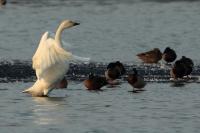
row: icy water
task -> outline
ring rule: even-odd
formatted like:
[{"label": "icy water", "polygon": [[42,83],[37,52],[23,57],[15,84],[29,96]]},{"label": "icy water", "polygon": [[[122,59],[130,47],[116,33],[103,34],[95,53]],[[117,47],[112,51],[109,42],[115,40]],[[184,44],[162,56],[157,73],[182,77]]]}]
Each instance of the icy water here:
[{"label": "icy water", "polygon": [[[9,0],[6,6],[0,8],[0,57],[4,60],[11,60],[16,59],[30,61],[42,34],[46,31],[54,32],[60,22],[65,19],[71,19],[80,22],[80,26],[64,31],[62,38],[65,42],[65,48],[80,56],[90,57],[92,61],[106,63],[112,61],[118,60],[135,64],[140,66],[140,61],[134,56],[138,53],[157,47],[163,50],[167,46],[174,48],[177,52],[179,58],[183,55],[194,59],[195,65],[199,66],[200,30],[200,2],[196,0],[191,1],[177,0],[172,1],[168,0],[104,0],[100,1],[96,0],[27,0]],[[52,133],[57,132],[62,133],[114,133],[118,132],[131,133],[167,133],[171,132],[184,133],[195,133],[199,131],[200,117],[200,95],[199,82],[185,83],[178,86],[170,82],[148,82],[144,92],[135,94],[128,92],[133,89],[125,82],[114,88],[104,87],[102,92],[87,92],[81,81],[70,81],[67,90],[55,90],[51,93],[50,98],[34,98],[20,92],[34,83],[32,82],[16,82],[0,83],[0,129],[2,133],[8,133],[12,132],[19,133]]]}]

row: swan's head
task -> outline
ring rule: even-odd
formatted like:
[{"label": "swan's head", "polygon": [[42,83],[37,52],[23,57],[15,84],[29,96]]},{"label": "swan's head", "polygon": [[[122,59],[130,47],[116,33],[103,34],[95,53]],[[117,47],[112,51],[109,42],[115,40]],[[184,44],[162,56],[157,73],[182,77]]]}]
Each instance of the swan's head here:
[{"label": "swan's head", "polygon": [[59,25],[62,26],[64,28],[70,28],[74,26],[79,25],[79,23],[69,20],[66,20],[62,21],[63,22]]}]

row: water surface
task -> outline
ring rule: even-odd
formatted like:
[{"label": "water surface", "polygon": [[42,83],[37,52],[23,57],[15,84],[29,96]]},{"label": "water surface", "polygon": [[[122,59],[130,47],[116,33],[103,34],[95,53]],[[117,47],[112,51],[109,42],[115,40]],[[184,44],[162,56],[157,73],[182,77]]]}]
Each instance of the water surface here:
[{"label": "water surface", "polygon": [[[64,46],[78,56],[90,57],[92,61],[106,63],[112,61],[119,60],[123,62],[128,62],[140,66],[140,61],[134,56],[138,53],[157,47],[163,51],[166,46],[170,46],[176,50],[179,58],[183,55],[191,58],[195,61],[195,65],[199,65],[200,29],[200,9],[199,11],[200,2],[193,0],[177,0],[173,1],[167,0],[163,1],[159,0],[127,0],[123,1],[113,0],[91,1],[93,0],[47,0],[33,0],[29,1],[25,0],[10,0],[6,6],[0,9],[0,57],[5,60],[11,60],[16,59],[30,61],[42,34],[46,31],[54,32],[59,23],[65,19],[70,19],[81,23],[81,25],[65,31],[62,36],[63,40],[72,46]],[[128,92],[133,89],[124,81],[120,86],[113,88],[104,87],[102,92],[87,92],[81,81],[70,81],[68,88],[65,90],[56,90],[51,93],[50,98],[34,98],[22,93],[24,89],[29,87],[34,83],[32,78],[31,82],[17,82],[0,83],[0,124],[1,132],[6,133],[14,132],[19,133],[42,133],[46,132],[51,133],[57,132],[64,133],[114,133],[118,132],[131,133],[135,132],[140,133],[167,133],[171,132],[184,133],[195,133],[199,131],[200,115],[200,101],[199,96],[200,94],[199,83],[184,83],[178,86],[168,82],[164,83],[152,82],[148,82],[144,92],[135,94]]]},{"label": "water surface", "polygon": [[104,87],[104,92],[92,92],[86,91],[84,86],[80,83],[71,82],[67,90],[59,91],[58,90],[51,93],[51,98],[33,98],[21,93],[22,89],[31,85],[33,83],[26,83],[18,82],[11,84],[1,84],[0,89],[1,101],[0,105],[1,111],[1,132],[28,132],[52,132],[82,132],[80,133],[97,132],[101,133],[108,132],[124,132],[129,133],[133,132],[150,133],[157,133],[162,132],[166,133],[171,132],[197,132],[199,125],[199,108],[200,110],[199,101],[200,103],[199,96],[200,91],[197,83],[193,83],[180,87],[171,87],[171,84],[149,83],[146,87],[144,92],[135,94],[128,92],[133,89],[125,83],[119,87],[113,88]]}]

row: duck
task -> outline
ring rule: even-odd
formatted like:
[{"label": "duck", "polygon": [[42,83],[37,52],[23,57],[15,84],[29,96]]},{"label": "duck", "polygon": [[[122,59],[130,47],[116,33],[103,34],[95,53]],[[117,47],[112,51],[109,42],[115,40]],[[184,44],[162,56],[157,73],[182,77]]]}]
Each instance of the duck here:
[{"label": "duck", "polygon": [[1,6],[6,5],[7,1],[5,0],[0,0],[0,4]]},{"label": "duck", "polygon": [[170,72],[170,76],[174,79],[176,80],[180,78],[183,78],[184,76],[188,77],[191,73],[193,70],[194,64],[192,60],[193,59],[188,58],[184,56],[182,56],[182,58],[176,61],[172,68],[171,68]]},{"label": "duck", "polygon": [[65,77],[59,82],[61,83],[57,84],[57,89],[62,89],[67,88],[68,84],[68,82],[66,78]]},{"label": "duck", "polygon": [[185,76],[186,69],[185,71],[185,66],[183,62],[179,60],[177,60],[173,66],[170,71],[170,74],[171,78],[175,79],[176,80],[180,78],[183,78],[184,74]]},{"label": "duck", "polygon": [[113,81],[119,78],[124,74],[125,74],[126,71],[124,65],[119,61],[115,61],[117,62],[110,62],[107,66],[107,68],[105,72],[105,76],[109,83],[112,84],[116,84],[118,83]]},{"label": "duck", "polygon": [[162,54],[160,50],[161,49],[155,48],[154,49],[149,51],[137,54],[137,57],[145,63],[150,64],[154,63],[158,63],[162,58]]},{"label": "duck", "polygon": [[35,97],[44,97],[48,96],[49,93],[61,83],[65,75],[69,68],[69,61],[74,59],[73,58],[73,54],[69,52],[64,49],[61,42],[61,33],[62,33],[64,29],[66,29],[79,25],[79,23],[69,20],[65,20],[61,22],[61,23],[58,27],[57,31],[56,32],[55,38],[52,38],[48,37],[48,32],[45,32],[42,36],[40,42],[36,51],[32,58],[32,68],[35,70],[37,79],[35,83],[29,88],[24,90],[23,93],[27,93]]},{"label": "duck", "polygon": [[133,87],[133,92],[143,91],[143,87],[144,88],[146,84],[143,77],[137,74],[139,73],[137,72],[136,68],[133,68],[133,72],[129,74],[128,75],[127,80],[129,84]]},{"label": "duck", "polygon": [[120,73],[118,69],[114,67],[115,68],[110,68],[105,71],[105,76],[107,80],[114,80],[119,78],[121,74]]},{"label": "duck", "polygon": [[169,47],[166,47],[162,55],[162,58],[165,62],[170,63],[176,60],[177,56],[175,51]]},{"label": "duck", "polygon": [[121,75],[125,74],[126,71],[124,65],[119,61],[115,61],[117,62],[110,62],[107,67],[107,69],[117,68]]},{"label": "duck", "polygon": [[100,89],[104,86],[108,84],[108,83],[105,77],[98,76],[93,74],[89,74],[89,76],[87,80],[86,78],[83,82],[84,86],[88,89],[86,90],[90,90],[103,91]]},{"label": "duck", "polygon": [[194,64],[191,58],[190,58],[183,56],[182,57],[180,60],[184,63],[185,67],[185,75],[183,75],[188,77],[191,73],[193,70]]}]

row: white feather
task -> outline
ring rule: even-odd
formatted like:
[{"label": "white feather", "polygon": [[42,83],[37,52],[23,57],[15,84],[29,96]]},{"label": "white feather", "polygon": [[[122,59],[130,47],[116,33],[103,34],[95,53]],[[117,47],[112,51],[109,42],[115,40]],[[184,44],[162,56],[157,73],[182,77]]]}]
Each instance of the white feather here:
[{"label": "white feather", "polygon": [[[65,45],[66,47],[67,48],[71,48],[73,46],[71,44],[66,42],[63,40],[61,40],[61,41],[64,47]],[[49,32],[49,36],[53,38],[55,37],[55,33],[48,31]]]},{"label": "white feather", "polygon": [[82,57],[74,55],[73,54],[71,58],[73,62],[74,61],[78,61],[89,62],[90,60],[90,58],[86,57]]},{"label": "white feather", "polygon": [[45,32],[42,36],[40,42],[36,51],[32,59],[32,66],[36,73],[37,79],[37,80],[33,86],[23,91],[31,94],[34,96],[46,96],[64,77],[69,68],[69,60],[71,60],[72,56],[73,55],[69,52],[65,51],[60,43],[60,39],[61,33],[63,29],[72,27],[74,24],[72,21],[64,20],[58,28],[56,34],[55,39],[51,38],[48,38],[48,32]]},{"label": "white feather", "polygon": [[40,43],[37,50],[32,59],[33,69],[35,69],[37,77],[39,80],[42,76],[43,78],[43,73],[48,69],[53,66],[57,63],[64,63],[68,61],[71,57],[71,53],[66,51],[62,48],[57,45],[56,44],[55,40],[51,38],[47,38],[48,34],[48,32],[45,32],[41,39]]}]

